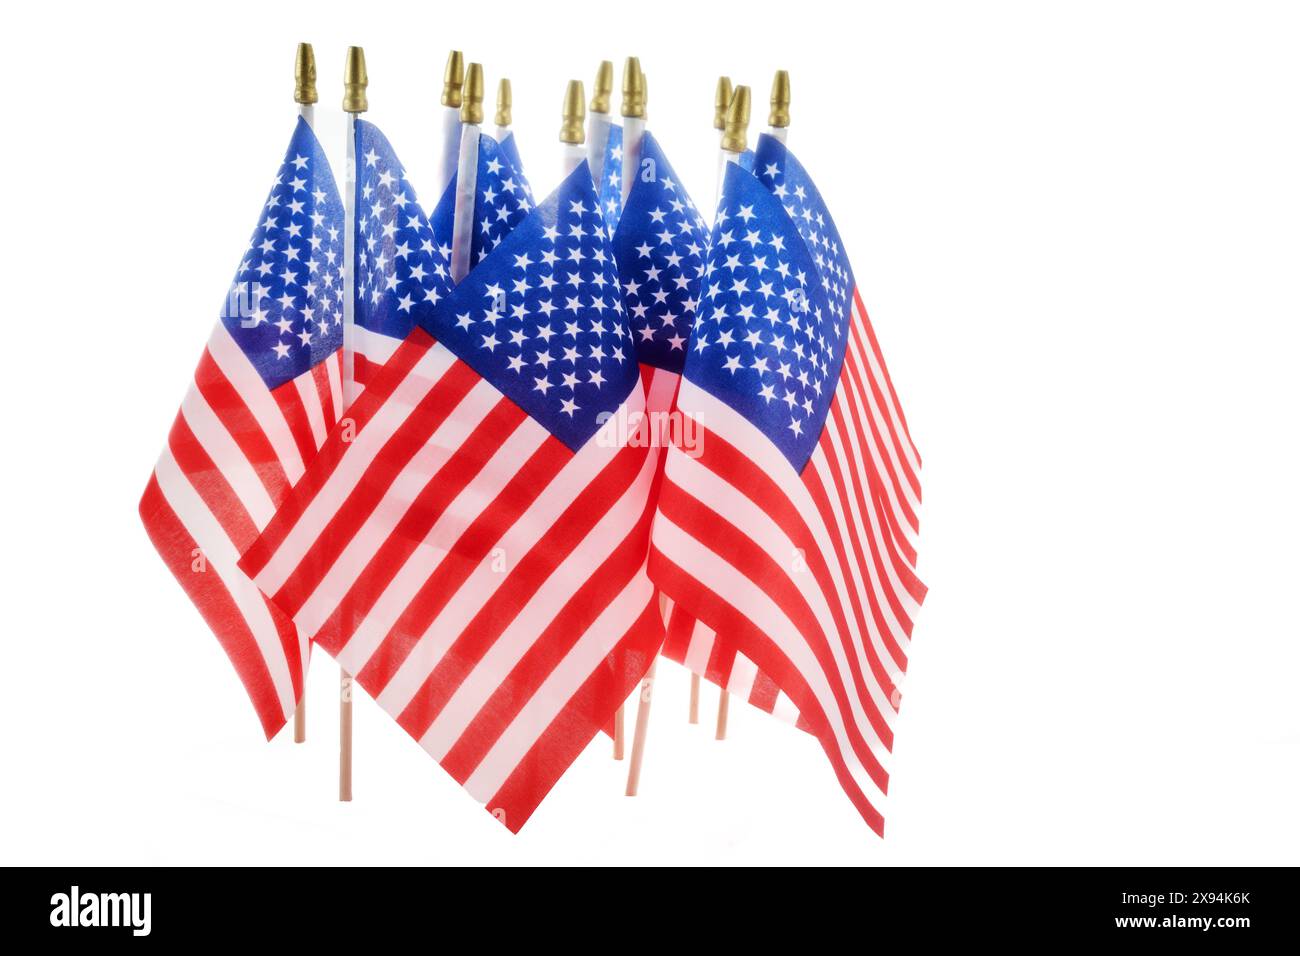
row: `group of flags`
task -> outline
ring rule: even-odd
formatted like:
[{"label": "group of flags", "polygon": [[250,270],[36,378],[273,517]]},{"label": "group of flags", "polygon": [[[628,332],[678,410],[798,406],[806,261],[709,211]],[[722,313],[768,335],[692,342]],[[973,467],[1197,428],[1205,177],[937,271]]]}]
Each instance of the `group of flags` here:
[{"label": "group of flags", "polygon": [[641,173],[622,191],[622,132],[614,124],[597,174],[582,161],[545,200],[535,200],[512,137],[479,136],[471,271],[454,284],[450,264],[457,185],[453,179],[427,215],[391,145],[375,124],[356,120],[353,236],[331,167],[309,124],[300,118],[216,326],[139,506],[152,542],[227,651],[270,738],[293,715],[312,646],[326,650],[440,765],[511,830],[517,831],[577,756],[611,719],[661,654],[815,735],[856,808],[877,833],[913,620],[926,592],[915,572],[920,463],[830,212],[806,170],[778,138],[764,134],[747,162],[728,164],[712,225],[698,211],[653,134],[640,137]]}]

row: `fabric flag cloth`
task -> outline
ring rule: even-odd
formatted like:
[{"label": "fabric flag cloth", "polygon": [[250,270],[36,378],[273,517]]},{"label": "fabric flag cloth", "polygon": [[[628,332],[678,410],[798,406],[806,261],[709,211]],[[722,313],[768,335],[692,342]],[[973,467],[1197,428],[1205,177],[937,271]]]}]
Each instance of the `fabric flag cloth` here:
[{"label": "fabric flag cloth", "polygon": [[[242,566],[296,625],[333,656],[448,772],[510,829],[518,831],[550,788],[646,673],[664,638],[653,588],[645,572],[655,460],[644,445],[628,440],[626,423],[645,409],[634,344],[618,297],[618,278],[587,165],[584,161],[545,202],[530,212],[439,305],[421,303],[413,309],[417,327],[370,383],[263,534],[245,554]],[[426,263],[418,251],[402,267]]]},{"label": "fabric flag cloth", "polygon": [[[492,136],[480,133],[470,265],[474,267],[522,221],[535,206],[530,187],[521,172],[513,166],[508,155]],[[457,175],[452,180],[430,218],[431,224],[439,243],[450,249],[453,235]]]},{"label": "fabric flag cloth", "polygon": [[513,169],[520,187],[531,205],[536,203],[529,183],[524,174],[524,168],[514,131],[509,131],[505,137],[499,142],[499,148],[509,165]]},{"label": "fabric flag cloth", "polygon": [[[906,535],[891,522],[888,479],[875,465],[884,440],[902,444],[906,434],[834,224],[810,181],[797,183],[803,194],[792,193],[792,177],[806,178],[781,143],[760,141],[754,168],[775,184],[770,189],[736,163],[729,166],[711,238],[703,298],[678,394],[678,410],[697,424],[697,447],[670,446],[653,530],[650,567],[656,585],[774,683],[821,742],[848,797],[875,832],[883,833],[888,758],[913,620],[926,592],[905,553]],[[896,433],[877,431],[878,403],[888,394]],[[916,456],[907,438],[900,456]],[[788,210],[778,186],[793,195]]]},{"label": "fabric flag cloth", "polygon": [[343,207],[325,155],[308,123],[299,119],[248,249],[238,269],[223,314],[213,330],[139,507],[143,523],[157,550],[224,647],[248,693],[268,739],[286,723],[301,696],[309,648],[300,633],[236,565],[241,553],[254,541],[314,457],[341,410]]},{"label": "fabric flag cloth", "polygon": [[[451,293],[449,230],[445,239],[436,236],[389,141],[374,124],[358,119],[355,130],[357,168],[355,201],[357,237],[354,375],[359,390],[366,386],[377,369],[383,366],[415,327],[416,312],[434,307]],[[454,203],[454,181],[439,207]]]},{"label": "fabric flag cloth", "polygon": [[623,129],[621,125],[610,123],[601,175],[601,180],[597,185],[602,211],[606,220],[608,236],[613,237],[622,213]]}]

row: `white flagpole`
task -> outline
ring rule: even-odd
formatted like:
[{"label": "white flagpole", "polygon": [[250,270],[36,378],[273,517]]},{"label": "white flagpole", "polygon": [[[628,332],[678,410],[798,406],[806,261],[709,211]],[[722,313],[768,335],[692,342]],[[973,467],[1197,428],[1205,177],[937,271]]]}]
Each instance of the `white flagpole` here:
[{"label": "white flagpole", "polygon": [[462,90],[464,79],[463,57],[461,51],[455,49],[449,53],[445,69],[440,111],[441,133],[441,157],[433,202],[437,203],[458,168],[461,134],[461,123],[460,110],[462,103]]},{"label": "white flagpole", "polygon": [[[363,48],[353,46],[348,49],[345,71],[345,88],[343,108],[346,114],[346,149],[344,205],[343,332],[343,369],[342,378],[343,404],[346,409],[356,397],[355,366],[355,256],[357,160],[355,146],[357,116],[368,109],[366,90],[368,82]],[[353,715],[352,703],[353,677],[340,666],[340,696],[339,801],[352,801]]]},{"label": "white flagpole", "polygon": [[502,78],[499,82],[494,120],[495,124],[494,135],[498,143],[502,142],[509,134],[512,121],[512,92],[511,81],[507,78]]},{"label": "white flagpole", "polygon": [[458,164],[450,267],[453,284],[462,281],[472,266],[471,260],[479,141],[483,116],[484,79],[481,64],[471,63],[468,67],[462,92],[461,121],[461,134]]},{"label": "white flagpole", "polygon": [[613,89],[613,63],[603,59],[598,68],[587,120],[586,153],[593,180],[599,195],[604,174],[604,165],[612,122],[610,115],[610,100]]},{"label": "white flagpole", "polygon": [[[314,105],[318,100],[316,84],[316,67],[312,45],[308,43],[298,43],[295,65],[295,99],[300,117],[314,130]],[[307,688],[306,683],[308,661],[303,661],[303,683],[301,695],[294,712],[294,743],[303,743],[306,739]]]},{"label": "white flagpole", "polygon": [[[747,147],[746,135],[750,116],[750,88],[742,85],[736,87],[729,103],[720,142],[717,184],[715,192],[715,217],[729,163],[738,163],[741,155]],[[729,701],[729,693],[725,685],[720,690],[715,736],[718,741],[726,738]]]},{"label": "white flagpole", "polygon": [[[641,144],[645,121],[645,80],[637,57],[628,57],[625,62],[622,90],[623,142],[623,159],[621,192],[622,202],[626,204],[639,160]],[[615,760],[623,760],[625,745],[625,724],[624,706],[620,705],[615,714],[613,756]],[[634,751],[634,765],[629,768],[629,781],[635,776],[639,779],[639,753]]]}]

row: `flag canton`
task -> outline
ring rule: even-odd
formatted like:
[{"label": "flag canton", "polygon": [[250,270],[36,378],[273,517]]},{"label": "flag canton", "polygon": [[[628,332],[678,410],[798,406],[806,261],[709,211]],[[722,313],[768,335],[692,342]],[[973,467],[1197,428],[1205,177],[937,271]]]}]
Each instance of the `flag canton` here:
[{"label": "flag canton", "polygon": [[524,195],[530,203],[535,205],[535,199],[529,183],[524,175],[523,170],[522,158],[519,151],[515,134],[511,130],[498,144],[501,152],[514,171],[515,175]]},{"label": "flag canton", "polygon": [[740,155],[737,161],[741,168],[747,171],[753,171],[755,160],[755,151],[750,149],[745,149]]},{"label": "flag canton", "polygon": [[359,120],[356,125],[357,180],[356,185],[357,269],[355,321],[364,328],[396,338],[405,338],[421,314],[430,311],[451,292],[448,248],[439,245],[398,160],[389,142],[375,125]]},{"label": "flag canton", "polygon": [[623,131],[621,125],[610,123],[602,170],[602,181],[598,185],[601,207],[607,226],[607,233],[612,239],[621,217],[622,208]]},{"label": "flag canton", "polygon": [[585,160],[542,205],[535,208],[455,289],[449,301],[420,323],[434,336],[569,447],[578,450],[639,383],[635,350],[619,300],[618,278],[593,183]]},{"label": "flag canton", "polygon": [[324,152],[309,125],[300,118],[247,250],[237,272],[221,319],[269,389],[290,381],[333,354],[342,345],[343,206]]},{"label": "flag canton", "polygon": [[482,134],[480,138],[474,219],[475,227],[471,263],[477,266],[528,214],[534,205],[525,182],[506,154],[492,137]]},{"label": "flag canton", "polygon": [[769,438],[800,473],[820,437],[843,359],[847,325],[829,305],[817,278],[816,266],[794,223],[778,199],[751,174],[733,162],[727,169],[717,218],[712,231],[701,306],[684,372],[685,376],[737,410]]},{"label": "flag canton", "polygon": [[838,231],[826,205],[808,173],[783,143],[767,134],[760,135],[753,171],[759,179],[784,205],[815,261],[821,285],[831,306],[841,320],[848,322],[853,302],[855,280]]},{"label": "flag canton", "polygon": [[653,136],[646,132],[642,141],[640,166],[621,216],[613,243],[626,312],[640,363],[680,373],[684,363],[690,331],[700,304],[700,289],[709,241],[704,222]]}]

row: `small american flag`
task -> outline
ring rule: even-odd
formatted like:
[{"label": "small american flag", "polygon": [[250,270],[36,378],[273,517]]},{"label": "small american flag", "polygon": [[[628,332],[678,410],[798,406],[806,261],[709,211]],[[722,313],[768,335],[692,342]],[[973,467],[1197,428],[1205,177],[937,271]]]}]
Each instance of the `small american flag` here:
[{"label": "small american flag", "polygon": [[520,828],[549,789],[645,674],[664,637],[652,586],[645,572],[655,460],[644,445],[627,440],[625,423],[644,408],[634,345],[620,302],[618,276],[586,162],[495,246],[443,303],[415,306],[416,328],[377,374],[243,562],[244,568],[304,634],[313,636],[453,776],[512,830]]},{"label": "small american flag", "polygon": [[160,554],[223,645],[250,696],[269,739],[285,724],[301,694],[308,649],[288,618],[268,602],[236,564],[240,555],[256,538],[309,464],[341,411],[342,251],[343,207],[325,155],[308,124],[300,119],[230,292],[223,315],[213,331],[140,505],[141,519]]},{"label": "small american flag", "polygon": [[516,138],[514,131],[509,131],[499,143],[500,151],[513,170],[524,195],[530,203],[534,203],[533,191],[524,174],[524,169]]},{"label": "small american flag", "polygon": [[[522,221],[534,207],[531,189],[521,172],[513,165],[508,152],[489,135],[480,133],[477,166],[472,245],[470,263],[475,266]],[[435,233],[448,249],[453,236],[455,196],[458,178],[454,176],[438,206],[430,218]]]},{"label": "small american flag", "polygon": [[[678,409],[696,420],[703,435],[693,456],[677,446],[669,449],[652,542],[651,577],[676,604],[716,633],[715,643],[736,654],[788,698],[803,725],[819,738],[845,791],[872,828],[883,833],[882,805],[888,779],[885,771],[914,616],[926,592],[909,561],[907,537],[892,521],[886,475],[876,467],[883,438],[871,430],[886,390],[900,435],[906,434],[836,232],[819,195],[782,145],[765,136],[756,152],[755,175],[735,163],[728,168],[705,271],[705,289],[678,395]],[[909,440],[896,454],[916,456]]]}]

